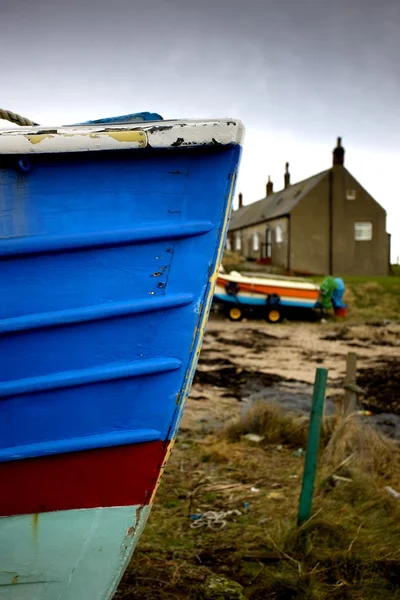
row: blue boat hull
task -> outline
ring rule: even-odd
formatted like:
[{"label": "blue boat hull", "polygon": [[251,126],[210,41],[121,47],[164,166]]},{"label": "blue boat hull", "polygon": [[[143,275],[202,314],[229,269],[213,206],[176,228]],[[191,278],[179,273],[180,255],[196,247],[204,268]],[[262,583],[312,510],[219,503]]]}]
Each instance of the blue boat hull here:
[{"label": "blue boat hull", "polygon": [[[0,324],[0,473],[3,483],[0,492],[0,563],[9,572],[0,588],[0,599],[37,600],[110,599],[138,540],[176,434],[196,366],[224,244],[241,149],[240,143],[191,143],[174,142],[168,146],[90,151],[40,151],[40,143],[53,144],[47,134],[37,132],[27,137],[36,153],[22,156],[14,151],[0,157],[0,273],[1,287]],[[114,138],[128,144],[139,136],[137,127],[134,136],[124,129],[113,133]],[[94,138],[111,134],[94,132],[88,136],[88,149]],[[87,574],[102,571],[87,587]],[[157,127],[143,131],[149,140]],[[156,132],[160,139],[165,121]]]}]

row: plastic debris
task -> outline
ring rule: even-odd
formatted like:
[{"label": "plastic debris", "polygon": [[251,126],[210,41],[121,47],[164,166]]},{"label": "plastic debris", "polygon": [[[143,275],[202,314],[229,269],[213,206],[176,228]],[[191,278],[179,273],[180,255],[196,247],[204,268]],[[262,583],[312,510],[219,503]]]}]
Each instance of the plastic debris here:
[{"label": "plastic debris", "polygon": [[[193,521],[190,526],[192,528],[208,527],[212,529],[222,529],[226,527],[227,523],[227,518],[234,516],[240,516],[242,513],[237,509],[234,510],[217,512],[213,511],[209,511],[198,515],[190,515],[190,517]],[[194,521],[192,517],[196,517]]]},{"label": "plastic debris", "polygon": [[242,437],[247,440],[255,443],[259,443],[263,441],[264,439],[264,437],[256,434],[250,433],[247,434]]},{"label": "plastic debris", "polygon": [[297,451],[292,454],[292,456],[297,457],[302,457],[304,454],[304,450],[301,448],[300,447]]},{"label": "plastic debris", "polygon": [[253,487],[249,490],[253,493],[259,493],[260,491],[260,489],[255,487]]},{"label": "plastic debris", "polygon": [[332,478],[333,480],[338,483],[341,482],[352,482],[352,479],[345,477],[334,474],[333,473]]},{"label": "plastic debris", "polygon": [[394,498],[400,500],[400,493],[396,491],[391,487],[390,486],[386,486],[385,489],[389,494],[390,495]]}]

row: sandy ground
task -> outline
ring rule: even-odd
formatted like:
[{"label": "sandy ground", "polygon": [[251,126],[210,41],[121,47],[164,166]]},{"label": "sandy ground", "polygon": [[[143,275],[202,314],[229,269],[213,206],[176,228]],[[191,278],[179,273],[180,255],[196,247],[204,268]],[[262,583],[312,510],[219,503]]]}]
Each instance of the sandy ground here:
[{"label": "sandy ground", "polygon": [[[183,429],[202,429],[206,431],[240,414],[250,402],[260,399],[279,401],[286,409],[308,412],[310,407],[313,381],[317,367],[328,368],[327,412],[333,412],[337,401],[342,396],[347,352],[356,352],[358,373],[362,374],[367,370],[369,385],[367,396],[375,393],[372,374],[377,370],[393,372],[393,364],[400,370],[400,324],[383,322],[372,325],[348,325],[344,324],[295,322],[273,325],[260,321],[251,320],[234,323],[218,316],[212,316],[209,322],[191,394],[182,424]],[[376,412],[392,413],[391,407],[386,404]],[[400,381],[396,380],[393,387],[400,391]],[[398,425],[400,435],[400,417]]]}]

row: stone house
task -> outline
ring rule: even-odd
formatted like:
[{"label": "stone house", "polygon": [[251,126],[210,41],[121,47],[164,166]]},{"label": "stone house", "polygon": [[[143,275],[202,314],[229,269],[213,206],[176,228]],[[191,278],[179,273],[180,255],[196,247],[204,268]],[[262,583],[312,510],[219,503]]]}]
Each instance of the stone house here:
[{"label": "stone house", "polygon": [[390,237],[386,230],[386,211],[362,186],[344,166],[345,151],[339,137],[333,153],[333,163],[331,168],[295,184],[291,184],[288,162],[284,178],[284,188],[277,192],[273,192],[273,184],[269,177],[264,198],[243,207],[243,195],[239,193],[239,208],[232,213],[227,240],[227,249],[235,250],[247,259],[274,266],[288,272],[341,276],[346,275],[375,276],[388,274],[390,267]]}]

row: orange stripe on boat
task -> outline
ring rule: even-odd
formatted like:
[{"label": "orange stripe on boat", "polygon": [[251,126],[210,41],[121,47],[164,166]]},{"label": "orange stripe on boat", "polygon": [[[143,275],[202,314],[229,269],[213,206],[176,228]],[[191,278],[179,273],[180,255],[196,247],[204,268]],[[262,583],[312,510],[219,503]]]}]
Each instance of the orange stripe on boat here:
[{"label": "orange stripe on boat", "polygon": [[245,291],[267,295],[274,294],[279,296],[283,296],[317,300],[319,295],[319,290],[312,290],[269,285],[251,284],[240,282],[233,282],[219,278],[217,281],[218,285],[225,287],[226,283],[237,283],[239,291]]}]

